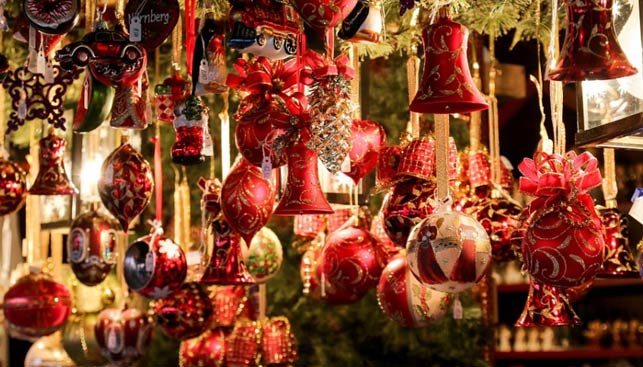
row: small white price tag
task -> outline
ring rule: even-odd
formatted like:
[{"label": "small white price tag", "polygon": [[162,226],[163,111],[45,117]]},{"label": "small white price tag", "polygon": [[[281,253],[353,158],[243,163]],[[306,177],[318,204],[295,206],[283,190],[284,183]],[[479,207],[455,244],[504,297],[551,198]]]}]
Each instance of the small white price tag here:
[{"label": "small white price tag", "polygon": [[207,61],[205,57],[200,61],[199,72],[199,82],[203,84],[208,84],[210,81],[210,77],[209,66]]},{"label": "small white price tag", "polygon": [[350,156],[347,154],[343,162],[342,163],[340,168],[341,172],[350,172],[351,170],[351,163]]},{"label": "small white price tag", "polygon": [[204,126],[203,129],[203,146],[201,152],[202,155],[210,157],[214,155],[213,142],[207,126]]},{"label": "small white price tag", "polygon": [[142,39],[142,28],[141,21],[139,16],[133,16],[130,21],[129,28],[129,40],[132,42],[140,42]]},{"label": "small white price tag", "polygon": [[261,167],[263,179],[270,180],[272,176],[272,166],[271,161],[269,156],[264,156],[262,162]]},{"label": "small white price tag", "polygon": [[147,253],[145,259],[145,271],[149,273],[150,273],[153,271],[154,265],[154,255],[151,251]]},{"label": "small white price tag", "polygon": [[90,91],[89,80],[89,76],[88,76],[84,79],[83,88],[83,106],[86,111],[89,107]]},{"label": "small white price tag", "polygon": [[25,119],[27,115],[27,105],[25,96],[23,95],[18,104],[18,111],[17,111],[19,119]]},{"label": "small white price tag", "polygon": [[47,60],[45,67],[44,79],[46,84],[53,84],[54,80],[54,68],[52,63],[51,60]]},{"label": "small white price tag", "polygon": [[46,60],[45,55],[43,50],[39,50],[37,54],[37,73],[43,75],[45,74],[46,62]]},{"label": "small white price tag", "polygon": [[463,309],[462,304],[459,298],[456,298],[453,305],[453,318],[456,320],[461,320],[463,317]]}]

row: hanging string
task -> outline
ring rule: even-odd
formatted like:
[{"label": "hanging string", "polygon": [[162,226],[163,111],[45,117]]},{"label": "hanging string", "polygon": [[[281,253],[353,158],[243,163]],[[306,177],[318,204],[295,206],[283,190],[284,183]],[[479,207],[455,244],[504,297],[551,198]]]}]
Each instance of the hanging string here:
[{"label": "hanging string", "polygon": [[435,124],[436,162],[437,199],[441,201],[448,199],[449,195],[448,180],[448,151],[449,129],[449,114],[434,114]]},{"label": "hanging string", "polygon": [[196,8],[196,0],[185,0],[185,28],[186,30],[185,34],[186,60],[188,73],[191,77],[193,71],[192,68],[192,64],[194,51],[196,36],[196,32],[195,28],[196,22],[195,16]]},{"label": "hanging string", "polygon": [[[470,152],[476,152],[480,149],[481,127],[481,111],[475,111],[470,114],[470,125],[469,129],[470,147]],[[473,56],[473,78],[476,88],[480,89],[481,85],[480,70],[475,50],[474,49]]]},{"label": "hanging string", "polygon": [[326,39],[326,50],[327,56],[330,60],[334,59],[334,28],[330,27],[327,28]]},{"label": "hanging string", "polygon": [[615,164],[615,154],[614,149],[610,148],[603,148],[604,164],[604,177],[602,187],[605,203],[606,208],[615,208],[617,205],[617,199],[618,188],[616,179]]},{"label": "hanging string", "polygon": [[[546,120],[544,105],[542,86],[543,86],[543,75],[541,57],[541,43],[538,37],[536,37],[537,53],[537,78],[532,75],[529,76],[530,80],[536,87],[539,104],[539,108],[541,116],[539,133],[541,138],[539,145],[539,150],[544,152],[551,153],[553,152],[553,143],[549,138],[545,124]],[[536,15],[536,34],[540,34],[541,22],[541,0],[537,0]]]},{"label": "hanging string", "polygon": [[501,180],[500,153],[499,127],[498,104],[496,96],[496,76],[497,72],[496,68],[495,49],[495,34],[492,30],[489,35],[489,49],[490,59],[489,82],[489,108],[488,112],[489,118],[490,152],[492,183],[499,184]]},{"label": "hanging string", "polygon": [[[231,165],[230,148],[230,128],[229,105],[229,92],[227,91],[222,94],[223,102],[223,106],[222,110],[218,115],[221,122],[221,144],[222,178],[223,180],[228,175]],[[210,173],[212,178],[214,178],[215,172],[214,159],[211,160]]]},{"label": "hanging string", "polygon": [[181,56],[180,52],[182,39],[181,34],[182,36],[182,18],[180,15],[178,18],[177,24],[173,30],[171,38],[172,43],[171,54],[171,61],[174,67],[178,68],[181,63]]},{"label": "hanging string", "polygon": [[[412,102],[418,90],[419,80],[420,59],[417,55],[417,47],[416,43],[412,41],[409,51],[410,56],[407,62],[407,79],[409,104]],[[420,114],[416,112],[410,111],[410,118],[406,130],[413,139],[418,138],[420,134],[420,125],[419,127]],[[410,24],[412,35],[412,40],[414,40],[417,23],[419,15],[419,6],[413,11]]]},{"label": "hanging string", "polygon": [[160,125],[158,119],[155,124],[155,137],[152,139],[154,143],[154,162],[155,196],[155,218],[158,225],[162,222],[163,194],[163,185],[162,162],[161,148],[160,133]]},{"label": "hanging string", "polygon": [[361,120],[360,89],[360,64],[357,46],[353,44],[350,49],[349,54],[353,69],[355,73],[354,77],[351,81],[351,100],[353,109],[353,119]]},{"label": "hanging string", "polygon": [[[37,263],[41,259],[40,246],[40,197],[35,195],[28,195],[26,201],[25,209],[26,219],[25,227],[26,233],[26,253],[27,263],[31,265],[38,265]],[[28,161],[30,168],[28,175],[28,182],[33,183],[38,173],[39,161],[39,140],[36,134],[36,124],[30,124],[29,136],[30,146]]]},{"label": "hanging string", "polygon": [[94,17],[96,13],[96,5],[94,0],[85,0],[85,11],[84,15],[85,21],[85,33],[88,33],[93,31],[94,27]]},{"label": "hanging string", "polygon": [[[549,84],[550,90],[550,97],[551,115],[554,138],[554,152],[558,154],[564,154],[566,149],[565,128],[563,118],[563,82],[550,80]],[[552,0],[552,25],[550,37],[550,42],[548,56],[548,68],[554,67],[558,57],[559,41],[557,12],[558,0]]]}]

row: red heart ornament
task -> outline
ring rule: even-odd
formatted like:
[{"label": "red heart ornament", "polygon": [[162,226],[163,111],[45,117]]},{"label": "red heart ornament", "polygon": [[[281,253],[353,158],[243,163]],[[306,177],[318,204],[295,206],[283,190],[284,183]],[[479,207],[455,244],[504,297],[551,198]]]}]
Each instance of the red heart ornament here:
[{"label": "red heart ornament", "polygon": [[304,20],[307,23],[315,30],[321,33],[325,33],[327,27],[331,28],[341,21],[350,13],[357,3],[357,0],[316,0],[312,1],[304,0],[293,0],[292,3]]},{"label": "red heart ornament", "polygon": [[381,149],[386,143],[386,134],[384,129],[379,123],[369,120],[353,120],[351,128],[351,148],[349,152],[350,162],[350,172],[342,172],[352,179],[356,184],[369,172],[377,166],[379,153]]},{"label": "red heart ornament", "polygon": [[140,20],[141,36],[140,44],[149,50],[154,49],[163,43],[164,41],[171,33],[178,21],[180,10],[179,4],[177,0],[157,0],[153,1],[145,0],[129,0],[125,8],[125,19],[127,26],[131,25],[134,18],[136,17]]}]

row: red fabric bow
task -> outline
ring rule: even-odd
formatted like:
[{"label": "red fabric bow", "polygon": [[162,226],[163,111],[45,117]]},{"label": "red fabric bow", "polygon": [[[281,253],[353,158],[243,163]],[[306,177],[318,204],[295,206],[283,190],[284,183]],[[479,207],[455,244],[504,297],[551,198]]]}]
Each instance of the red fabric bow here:
[{"label": "red fabric bow", "polygon": [[341,55],[332,60],[328,59],[316,52],[309,50],[304,57],[304,63],[307,67],[302,73],[302,82],[307,85],[311,84],[315,81],[331,76],[342,75],[346,80],[351,80],[355,77],[355,72],[348,64],[350,60],[347,55]]},{"label": "red fabric bow", "polygon": [[524,176],[520,178],[519,185],[521,192],[546,199],[546,203],[557,198],[572,199],[580,194],[584,194],[601,184],[602,177],[598,168],[598,161],[589,151],[578,155],[571,150],[563,156],[556,154],[549,154],[542,152],[536,152],[533,159],[526,158],[519,164],[518,169]]}]

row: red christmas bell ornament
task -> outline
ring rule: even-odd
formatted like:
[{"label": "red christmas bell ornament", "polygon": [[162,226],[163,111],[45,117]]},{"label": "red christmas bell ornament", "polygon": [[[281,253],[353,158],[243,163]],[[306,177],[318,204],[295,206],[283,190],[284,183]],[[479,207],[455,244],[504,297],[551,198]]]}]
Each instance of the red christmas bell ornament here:
[{"label": "red christmas bell ornament", "polygon": [[601,177],[596,158],[587,152],[579,155],[572,151],[563,156],[537,152],[533,159],[525,158],[518,168],[524,175],[520,180],[520,191],[538,197],[530,203],[529,210],[531,214],[522,244],[523,260],[527,270],[534,279],[548,285],[562,288],[577,286],[591,280],[600,270],[604,260],[604,239],[602,233],[602,224],[595,211],[593,201],[586,191],[601,184]]},{"label": "red christmas bell ornament", "polygon": [[210,287],[210,297],[214,312],[214,317],[213,321],[215,326],[219,328],[226,328],[233,327],[238,317],[245,313],[246,309],[246,303],[247,299],[246,292],[243,286],[216,286],[214,287]]},{"label": "red christmas bell ornament", "polygon": [[421,113],[451,114],[456,113],[467,113],[487,109],[488,105],[483,96],[476,87],[470,74],[467,57],[468,29],[462,25],[451,20],[446,13],[446,9],[442,8],[436,22],[423,29],[422,34],[424,49],[424,62],[422,80],[418,91],[409,107],[411,111]]},{"label": "red christmas bell ornament", "polygon": [[157,317],[157,323],[164,334],[174,339],[180,340],[184,340],[196,337],[206,331],[210,326],[214,314],[211,301],[209,297],[208,293],[200,283],[192,282],[184,284],[169,296],[163,299],[156,301],[154,308],[154,312]]},{"label": "red christmas bell ornament", "polygon": [[285,150],[277,150],[274,147],[278,140],[285,137],[287,130],[281,127],[275,126],[268,121],[254,120],[247,121],[240,121],[235,128],[235,140],[237,148],[241,155],[252,164],[261,167],[265,160],[269,162],[271,168],[277,168],[287,163],[287,156]]},{"label": "red christmas bell ornament", "polygon": [[581,321],[572,308],[564,289],[546,285],[534,279],[531,279],[527,302],[521,316],[515,324],[516,327],[558,326],[580,325]]},{"label": "red christmas bell ornament", "polygon": [[312,247],[304,253],[300,266],[300,275],[303,285],[303,293],[311,295],[314,299],[319,300],[331,305],[337,305],[354,303],[363,297],[364,293],[359,294],[353,293],[349,290],[341,289],[329,283],[327,278],[323,273],[323,265],[321,259],[322,250],[321,247]]},{"label": "red christmas bell ornament", "polygon": [[406,247],[408,237],[413,227],[423,219],[432,213],[437,203],[435,199],[435,184],[431,182],[416,178],[407,178],[395,184],[392,191],[386,196],[382,208],[382,213],[384,220],[384,229],[388,236],[397,246]]},{"label": "red christmas bell ornament", "polygon": [[409,236],[407,248],[408,252],[407,257],[410,269],[420,282],[434,290],[442,292],[455,293],[463,291],[471,287],[481,279],[488,271],[491,260],[491,245],[489,237],[480,223],[470,216],[447,209],[430,215],[413,228]]},{"label": "red christmas bell ornament", "polygon": [[430,290],[419,282],[410,272],[405,253],[392,259],[384,269],[380,278],[377,288],[377,297],[380,308],[388,317],[404,327],[424,327],[443,318],[446,313],[449,300],[448,294]]},{"label": "red christmas bell ornament", "polygon": [[124,255],[123,268],[124,277],[130,289],[145,297],[153,299],[165,298],[179,288],[186,278],[187,272],[187,264],[185,255],[180,246],[170,239],[163,236],[163,230],[159,227],[154,227],[150,235],[138,239],[129,246]]},{"label": "red christmas bell ornament", "polygon": [[8,215],[21,209],[25,203],[27,192],[26,177],[25,173],[19,165],[0,157],[0,216]]},{"label": "red christmas bell ornament", "polygon": [[252,238],[269,220],[275,204],[275,191],[271,182],[263,177],[260,169],[241,158],[226,177],[221,188],[221,205],[222,211],[229,225],[241,235],[249,247]]},{"label": "red christmas bell ornament", "polygon": [[123,310],[117,309],[105,309],[99,314],[94,329],[95,338],[101,350],[101,354],[111,362],[115,366],[129,366],[145,355],[147,348],[151,341],[153,325],[149,323],[148,318],[140,311],[133,308]]},{"label": "red christmas bell ornament", "polygon": [[286,186],[279,203],[273,214],[276,215],[327,214],[334,212],[328,203],[320,186],[318,174],[317,154],[313,151],[307,148],[305,144],[300,142],[288,148],[286,151],[288,158],[288,176]]},{"label": "red christmas bell ornament", "polygon": [[401,159],[402,152],[400,147],[396,146],[386,146],[381,148],[378,158],[376,173],[376,188],[381,189],[390,187],[394,183],[394,179]]},{"label": "red christmas bell ornament", "polygon": [[98,211],[98,205],[94,205],[91,210],[82,214],[75,218],[71,225],[67,245],[68,258],[76,278],[82,283],[89,286],[97,285],[103,281],[115,266],[115,258],[118,224],[110,217]]},{"label": "red christmas bell ornament", "polygon": [[53,333],[62,328],[71,311],[72,298],[69,291],[63,284],[56,282],[48,275],[33,271],[20,279],[4,294],[3,310],[7,325],[12,336],[22,339],[31,340]]},{"label": "red christmas bell ornament", "polygon": [[321,260],[323,274],[330,284],[353,294],[363,294],[376,285],[382,270],[375,253],[377,241],[370,233],[364,220],[355,219],[353,223],[348,222],[341,228],[330,234],[322,251]]},{"label": "red christmas bell ornament", "polygon": [[174,127],[176,132],[176,138],[171,150],[172,161],[177,164],[188,165],[198,164],[203,162],[209,157],[213,155],[213,145],[208,126],[209,120],[207,107],[198,96],[190,96],[182,102],[178,103],[175,109]]},{"label": "red christmas bell ornament", "polygon": [[125,136],[120,146],[109,155],[103,162],[101,176],[98,182],[98,189],[101,200],[110,213],[116,217],[124,231],[128,231],[129,223],[146,208],[151,198],[153,186],[153,180],[150,165],[127,141]]},{"label": "red christmas bell ornament", "polygon": [[386,143],[386,134],[384,129],[379,123],[369,120],[353,120],[351,127],[351,136],[350,141],[351,147],[349,151],[350,165],[350,171],[342,173],[353,179],[356,185],[359,183],[360,179],[376,167],[378,160],[379,152]]},{"label": "red christmas bell ornament", "polygon": [[321,34],[325,34],[327,28],[333,28],[336,24],[344,19],[350,13],[357,3],[357,0],[318,0],[314,1],[294,0],[293,5],[304,20],[309,25],[317,32]]},{"label": "red christmas bell ornament", "polygon": [[214,242],[211,257],[200,282],[210,285],[242,285],[255,284],[256,282],[252,276],[248,271],[243,258],[241,246],[242,246],[242,240],[240,234],[231,227],[225,219],[221,218],[212,223],[214,234]]},{"label": "red christmas bell ornament", "polygon": [[294,234],[299,237],[310,239],[314,239],[319,234],[324,232],[326,228],[326,216],[318,214],[309,214],[305,215],[298,215],[294,216]]},{"label": "red christmas bell ornament", "polygon": [[76,195],[78,191],[68,177],[65,170],[63,159],[66,145],[66,141],[62,138],[55,135],[53,128],[50,128],[48,136],[40,140],[39,170],[38,175],[29,190],[29,194],[36,195]]},{"label": "red christmas bell ornament", "polygon": [[634,258],[629,247],[629,241],[627,235],[627,217],[622,217],[617,208],[598,208],[598,214],[601,219],[603,226],[603,235],[605,242],[605,246],[606,256],[601,269],[597,275],[599,277],[638,277],[639,275]]},{"label": "red christmas bell ornament", "polygon": [[199,367],[203,366],[214,367],[220,367],[225,366],[226,336],[225,332],[221,328],[216,328],[205,332],[198,337],[186,340],[181,343],[179,351],[179,365],[182,367]]},{"label": "red christmas bell ornament", "polygon": [[499,262],[513,260],[518,249],[514,247],[512,240],[512,234],[516,229],[521,227],[522,223],[520,219],[522,208],[514,201],[509,198],[498,195],[498,197],[490,197],[480,201],[474,209],[474,217],[483,227],[489,236],[492,247],[492,254],[494,261]]},{"label": "red christmas bell ornament", "polygon": [[375,248],[377,258],[381,266],[385,267],[393,257],[397,255],[402,249],[402,248],[396,245],[388,236],[384,228],[384,219],[382,213],[380,212],[371,220],[370,233],[377,239],[377,244]]},{"label": "red christmas bell ornament", "polygon": [[601,80],[618,78],[635,74],[637,70],[629,63],[625,54],[620,47],[613,22],[613,0],[565,0],[568,26],[558,62],[555,67],[548,72],[547,79],[569,82],[588,80]]}]

